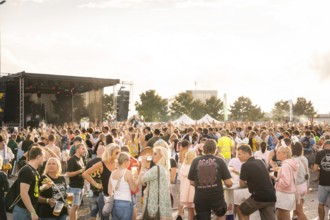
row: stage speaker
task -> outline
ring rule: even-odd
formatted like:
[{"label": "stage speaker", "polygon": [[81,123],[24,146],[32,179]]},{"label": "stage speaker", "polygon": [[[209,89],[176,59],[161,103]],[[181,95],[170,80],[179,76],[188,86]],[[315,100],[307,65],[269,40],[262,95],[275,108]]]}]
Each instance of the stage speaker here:
[{"label": "stage speaker", "polygon": [[17,80],[13,81],[10,81],[6,82],[5,102],[4,117],[4,119],[3,117],[5,123],[19,123],[19,85]]},{"label": "stage speaker", "polygon": [[117,103],[117,121],[122,121],[127,120],[129,108],[129,100],[130,92],[128,91],[120,90],[119,92],[118,90]]}]

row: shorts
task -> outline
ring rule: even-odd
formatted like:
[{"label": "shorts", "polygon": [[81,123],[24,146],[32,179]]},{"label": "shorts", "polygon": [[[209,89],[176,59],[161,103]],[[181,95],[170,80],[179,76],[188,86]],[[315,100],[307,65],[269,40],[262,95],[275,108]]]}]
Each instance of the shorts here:
[{"label": "shorts", "polygon": [[297,191],[298,191],[300,195],[300,199],[304,199],[304,198],[308,191],[308,187],[307,182],[304,182],[304,183],[297,185],[296,184]]},{"label": "shorts", "polygon": [[254,200],[252,197],[250,197],[242,203],[239,207],[239,208],[243,215],[250,215],[256,211],[259,210],[261,220],[275,220],[275,202],[262,202]]},{"label": "shorts", "polygon": [[198,220],[210,220],[211,218],[211,210],[216,216],[220,217],[225,215],[227,211],[227,205],[223,197],[221,200],[220,198],[212,199],[212,198],[207,201],[203,200],[203,199],[195,201],[195,208],[197,215],[198,216],[196,216]]},{"label": "shorts", "polygon": [[68,190],[69,193],[73,193],[74,195],[74,197],[72,205],[75,206],[80,206],[83,196],[83,189],[79,188],[75,188],[69,187]]},{"label": "shorts", "polygon": [[277,203],[276,201],[275,207],[281,209],[285,210],[290,211],[294,210],[296,206],[296,197],[295,193],[286,193],[278,191],[276,191]]},{"label": "shorts", "polygon": [[327,200],[327,199],[330,195],[330,186],[323,186],[319,185],[318,188],[318,196],[319,204],[325,204]]},{"label": "shorts", "polygon": [[88,197],[89,204],[90,208],[90,217],[96,218],[99,211],[98,200],[98,196],[94,195],[92,197]]},{"label": "shorts", "polygon": [[248,192],[248,188],[243,188],[245,189],[236,189],[234,192],[234,203],[235,205],[239,205],[249,198],[251,195],[249,191]]}]

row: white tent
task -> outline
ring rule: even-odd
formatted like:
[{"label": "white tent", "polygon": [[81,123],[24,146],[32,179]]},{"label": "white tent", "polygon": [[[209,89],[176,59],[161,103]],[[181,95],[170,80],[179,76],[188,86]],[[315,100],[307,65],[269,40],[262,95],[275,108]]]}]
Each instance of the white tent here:
[{"label": "white tent", "polygon": [[191,125],[195,124],[195,121],[185,114],[184,114],[181,116],[176,120],[172,122],[173,124],[178,125],[182,124]]},{"label": "white tent", "polygon": [[219,121],[213,118],[208,114],[207,114],[196,122],[199,124],[206,123],[206,124],[215,123],[219,123]]}]

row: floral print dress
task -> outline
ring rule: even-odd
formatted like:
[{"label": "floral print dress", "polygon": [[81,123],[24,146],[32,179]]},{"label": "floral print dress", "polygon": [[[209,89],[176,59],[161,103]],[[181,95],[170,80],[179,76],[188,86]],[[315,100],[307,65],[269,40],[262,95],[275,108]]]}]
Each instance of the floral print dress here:
[{"label": "floral print dress", "polygon": [[142,183],[148,183],[145,194],[146,196],[144,200],[143,207],[143,214],[146,209],[147,199],[148,201],[148,214],[151,216],[155,216],[158,209],[158,195],[159,197],[159,201],[160,219],[162,220],[173,219],[172,214],[171,201],[170,197],[169,184],[169,179],[164,167],[158,165],[160,169],[160,176],[159,181],[160,179],[159,188],[160,188],[158,191],[158,173],[157,166],[152,167],[151,169],[146,172],[142,178]]}]

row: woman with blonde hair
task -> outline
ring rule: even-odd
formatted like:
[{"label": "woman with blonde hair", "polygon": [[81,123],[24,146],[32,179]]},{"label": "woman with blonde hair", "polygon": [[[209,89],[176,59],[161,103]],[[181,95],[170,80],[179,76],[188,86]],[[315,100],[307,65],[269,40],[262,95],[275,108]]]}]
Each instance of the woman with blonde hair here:
[{"label": "woman with blonde hair", "polygon": [[141,171],[139,179],[141,180],[141,183],[147,183],[147,190],[145,193],[145,197],[143,205],[143,220],[147,215],[153,217],[154,217],[159,215],[161,220],[167,220],[173,219],[172,216],[171,201],[170,197],[169,184],[170,183],[169,179],[168,174],[170,168],[170,164],[168,154],[168,150],[163,147],[158,146],[153,148],[153,161],[156,165],[151,168],[147,171],[144,169]]},{"label": "woman with blonde hair", "polygon": [[52,157],[47,160],[44,172],[40,179],[39,184],[40,190],[40,194],[38,198],[38,202],[40,203],[39,210],[39,216],[41,220],[54,219],[65,220],[68,214],[68,210],[64,204],[61,211],[58,216],[54,215],[53,212],[54,207],[57,202],[61,202],[65,204],[66,203],[65,198],[67,188],[65,179],[62,173],[61,163],[59,159],[54,157]]},{"label": "woman with blonde hair", "polygon": [[131,171],[127,169],[130,164],[130,155],[125,152],[120,152],[117,158],[118,164],[118,169],[114,170],[111,175],[109,182],[108,191],[109,195],[114,194],[114,204],[112,212],[112,220],[117,220],[121,219],[126,220],[131,220],[133,215],[133,202],[131,192],[135,192],[139,189],[137,185],[133,179],[133,176]]},{"label": "woman with blonde hair", "polygon": [[278,160],[282,161],[282,165],[280,170],[279,170],[275,185],[277,201],[275,205],[276,209],[276,215],[278,220],[290,220],[290,211],[294,210],[296,202],[296,194],[297,190],[296,185],[296,180],[298,169],[298,165],[297,161],[292,158],[291,148],[289,147],[279,146],[276,153]]},{"label": "woman with blonde hair", "polygon": [[188,209],[188,220],[192,220],[193,219],[195,214],[194,209],[194,203],[193,203],[195,191],[194,187],[190,184],[190,180],[188,179],[188,175],[192,161],[196,158],[196,154],[195,151],[188,151],[185,155],[185,157],[182,165],[179,172],[180,184],[180,204]]},{"label": "woman with blonde hair", "polygon": [[[121,151],[121,149],[117,144],[113,143],[112,143],[108,145],[107,144],[106,149],[102,155],[102,160],[93,165],[92,167],[88,169],[82,174],[85,179],[92,185],[96,188],[99,189],[103,189],[102,192],[104,193],[100,193],[98,198],[98,202],[101,219],[101,220],[106,219],[108,219],[108,217],[102,215],[102,211],[104,204],[104,196],[109,196],[108,191],[108,184],[111,173],[116,169],[116,160],[118,155]],[[96,172],[98,172],[101,176],[102,183],[100,184],[95,181],[92,177],[92,174]]]}]

